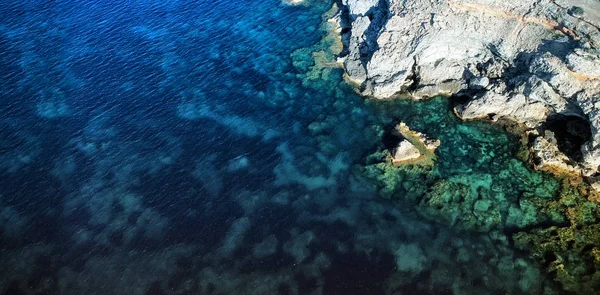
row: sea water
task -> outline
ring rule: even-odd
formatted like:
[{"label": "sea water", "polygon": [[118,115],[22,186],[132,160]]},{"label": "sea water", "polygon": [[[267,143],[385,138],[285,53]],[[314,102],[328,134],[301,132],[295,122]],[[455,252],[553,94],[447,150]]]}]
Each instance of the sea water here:
[{"label": "sea water", "polygon": [[[333,67],[314,68],[318,45],[325,36],[322,16],[333,3],[314,1],[293,5],[276,0],[254,1],[191,1],[181,0],[63,1],[2,1],[0,9],[0,294],[493,294],[538,292],[543,280],[535,263],[514,249],[505,231],[536,224],[536,217],[527,217],[526,195],[551,195],[558,185],[517,159],[518,141],[499,127],[483,122],[461,122],[452,113],[452,102],[441,97],[425,101],[374,102],[358,96],[342,78],[343,70]],[[383,155],[396,141],[390,133],[399,121],[440,141],[435,167],[390,167]]]}]

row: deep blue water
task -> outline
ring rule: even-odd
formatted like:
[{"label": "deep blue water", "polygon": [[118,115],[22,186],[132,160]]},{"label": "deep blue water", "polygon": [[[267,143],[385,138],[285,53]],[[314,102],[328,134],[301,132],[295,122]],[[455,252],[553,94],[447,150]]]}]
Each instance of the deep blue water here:
[{"label": "deep blue water", "polygon": [[[487,257],[514,259],[519,255],[486,248],[494,242],[485,235],[457,233],[419,218],[410,207],[399,206],[378,196],[375,184],[360,172],[366,156],[379,146],[377,128],[392,124],[388,116],[356,95],[343,81],[341,69],[334,69],[326,81],[303,84],[303,72],[292,64],[293,51],[315,45],[321,38],[321,14],[331,6],[324,1],[305,6],[288,6],[277,0],[255,1],[77,1],[0,2],[0,265],[0,294],[459,294],[476,290],[497,291],[505,275],[476,270],[499,262],[485,263]],[[458,247],[481,253],[477,262],[456,261]]]}]

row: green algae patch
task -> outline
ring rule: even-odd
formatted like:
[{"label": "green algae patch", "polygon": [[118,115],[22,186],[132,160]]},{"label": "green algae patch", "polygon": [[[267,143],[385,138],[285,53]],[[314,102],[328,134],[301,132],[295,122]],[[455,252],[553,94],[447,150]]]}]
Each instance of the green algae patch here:
[{"label": "green algae patch", "polygon": [[522,148],[522,140],[518,135],[508,132],[500,126],[478,121],[463,122],[453,114],[450,100],[439,97],[424,101],[407,101],[371,102],[381,113],[380,124],[387,127],[397,121],[404,122],[414,131],[439,140],[439,145],[432,156],[433,166],[403,165],[398,167],[385,163],[371,162],[385,152],[383,146],[372,154],[365,168],[366,174],[379,184],[380,192],[384,197],[411,204],[419,214],[428,219],[459,230],[485,232],[495,229],[530,227],[558,219],[550,214],[540,210],[544,205],[544,200],[552,200],[558,193],[560,183],[548,174],[534,170],[516,156]]},{"label": "green algae patch", "polygon": [[343,50],[343,46],[340,34],[341,30],[339,14],[339,9],[335,3],[329,10],[325,11],[322,15],[323,22],[319,29],[321,36],[320,41],[312,46],[298,49],[291,53],[292,64],[300,73],[296,75],[302,80],[303,87],[322,88],[327,87],[326,82],[333,80],[337,80],[338,75],[335,74],[334,69],[338,69],[343,66],[337,62],[337,58]]},{"label": "green algae patch", "polygon": [[596,294],[600,288],[600,223],[578,227],[551,227],[543,229],[537,229],[530,232],[521,232],[514,235],[515,246],[531,252],[541,263],[554,278],[556,282],[560,283],[564,290],[578,294]]},{"label": "green algae patch", "polygon": [[450,103],[447,99],[440,97],[418,102],[406,101],[371,102],[380,110],[380,124],[385,127],[398,121],[405,122],[412,130],[440,140],[440,145],[435,151],[434,166],[405,165],[397,167],[385,162],[376,162],[385,151],[382,146],[369,157],[364,172],[378,184],[382,196],[396,201],[403,206],[411,205],[416,213],[425,218],[462,232],[491,232],[500,230],[509,233],[515,233],[512,237],[516,247],[529,253],[565,291],[581,294],[596,294],[600,287],[600,195],[575,175],[534,169],[527,136],[518,124],[503,122],[495,125],[482,121],[461,121],[452,114]]},{"label": "green algae patch", "polygon": [[562,222],[555,222],[555,225],[519,232],[513,236],[516,246],[520,249],[528,251],[539,260],[550,276],[562,286],[564,290],[578,294],[597,294],[600,287],[600,211],[597,199],[597,192],[592,189],[586,183],[573,184],[571,179],[563,177],[557,198],[543,204],[541,211],[562,217]]},{"label": "green algae patch", "polygon": [[433,182],[433,177],[430,169],[417,165],[395,166],[387,162],[365,166],[364,174],[368,177],[375,180],[378,185],[380,196],[389,199],[397,199],[400,194],[403,198],[403,200],[414,204],[423,196]]}]

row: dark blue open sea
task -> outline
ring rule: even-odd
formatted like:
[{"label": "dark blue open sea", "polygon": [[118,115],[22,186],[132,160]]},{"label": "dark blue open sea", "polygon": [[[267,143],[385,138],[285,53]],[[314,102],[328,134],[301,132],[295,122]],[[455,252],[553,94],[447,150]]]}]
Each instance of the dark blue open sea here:
[{"label": "dark blue open sea", "polygon": [[[481,122],[461,122],[453,116],[451,102],[441,97],[424,102],[375,102],[359,97],[343,79],[343,70],[319,62],[320,53],[331,60],[323,18],[334,2],[313,0],[294,6],[275,0],[126,0],[5,0],[0,3],[0,294],[489,294],[536,294],[544,281],[535,263],[513,248],[508,226],[499,227],[483,210],[504,204],[507,208],[542,178],[513,157],[518,148],[513,137],[497,127]],[[383,161],[380,153],[398,142],[390,132],[401,119],[412,128],[442,140],[435,171],[389,172],[376,163]],[[479,230],[465,230],[464,210],[441,206],[418,209],[424,191],[454,190],[457,184],[481,200],[490,195],[503,202],[485,201],[470,209]],[[504,221],[511,216],[506,210],[500,212]]]}]

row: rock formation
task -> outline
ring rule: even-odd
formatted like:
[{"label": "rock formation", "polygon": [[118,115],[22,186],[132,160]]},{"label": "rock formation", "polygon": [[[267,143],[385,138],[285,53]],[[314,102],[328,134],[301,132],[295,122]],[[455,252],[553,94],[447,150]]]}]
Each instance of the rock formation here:
[{"label": "rock formation", "polygon": [[435,158],[434,152],[440,144],[440,140],[435,140],[427,138],[424,134],[412,130],[404,123],[402,122],[396,126],[395,130],[401,135],[402,139],[394,150],[391,159],[393,165],[416,164],[427,166],[433,165],[433,161]]},{"label": "rock formation", "polygon": [[[558,115],[569,118],[578,118],[586,122],[589,135],[578,147],[579,157],[569,155],[568,166],[584,176],[599,189],[600,161],[600,49],[600,1],[552,0],[548,1],[530,0],[519,1],[499,0],[343,0],[340,21],[345,49],[340,60],[344,64],[347,79],[356,84],[363,95],[384,99],[406,94],[416,100],[441,95],[463,96],[469,98],[456,108],[456,113],[464,119],[489,118],[509,118],[525,124],[534,136],[543,135],[550,121]],[[533,148],[546,146],[538,143]],[[550,164],[555,160],[543,159]]]},{"label": "rock formation", "polygon": [[396,165],[414,161],[418,159],[422,156],[418,149],[407,140],[402,140],[398,145],[393,154],[392,163]]}]

